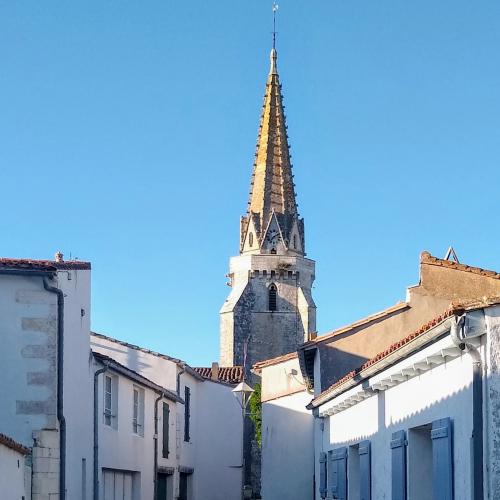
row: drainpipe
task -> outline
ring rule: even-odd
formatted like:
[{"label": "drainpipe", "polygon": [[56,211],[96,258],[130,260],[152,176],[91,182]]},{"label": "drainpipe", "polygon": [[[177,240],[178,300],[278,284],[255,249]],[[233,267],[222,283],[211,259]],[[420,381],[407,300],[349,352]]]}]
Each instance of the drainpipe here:
[{"label": "drainpipe", "polygon": [[57,294],[58,306],[57,335],[57,418],[59,422],[60,442],[60,464],[59,487],[59,496],[60,500],[65,500],[66,494],[66,424],[64,414],[63,388],[64,374],[63,372],[64,368],[64,312],[64,293],[60,289],[49,284],[47,277],[43,277],[44,290]]},{"label": "drainpipe", "polygon": [[158,403],[162,400],[163,396],[163,392],[160,392],[158,397],[155,399],[154,408],[154,500],[158,499],[157,498],[158,474]]},{"label": "drainpipe", "polygon": [[64,337],[64,293],[58,288],[50,285],[49,280],[53,280],[58,274],[54,271],[34,271],[27,269],[18,270],[14,269],[1,269],[0,274],[5,275],[29,277],[42,277],[44,289],[49,292],[57,294],[58,307],[57,330],[57,417],[59,424],[60,467],[59,482],[59,500],[65,500],[66,494],[65,478],[66,472],[66,424],[63,409],[63,385],[64,375],[63,371],[64,365],[63,361]]},{"label": "drainpipe", "polygon": [[473,373],[473,433],[472,437],[473,441],[473,500],[483,500],[484,496],[483,477],[483,385],[482,362],[480,353],[472,344],[468,343],[465,337],[465,323],[466,315],[464,314],[455,321],[457,322],[452,322],[450,335],[453,342],[459,349],[468,353],[472,359]]},{"label": "drainpipe", "polygon": [[93,435],[93,500],[99,500],[99,464],[98,459],[99,445],[98,440],[99,436],[98,429],[98,404],[99,400],[98,391],[98,379],[99,375],[107,371],[109,365],[105,362],[103,367],[94,372],[94,391],[93,398],[94,396]]}]

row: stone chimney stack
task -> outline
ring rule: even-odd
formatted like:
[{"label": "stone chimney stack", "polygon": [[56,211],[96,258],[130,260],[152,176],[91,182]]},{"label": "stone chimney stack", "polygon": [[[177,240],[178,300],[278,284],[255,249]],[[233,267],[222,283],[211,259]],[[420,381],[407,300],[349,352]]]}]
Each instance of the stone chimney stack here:
[{"label": "stone chimney stack", "polygon": [[218,362],[213,362],[212,364],[211,375],[211,379],[215,381],[218,381],[219,379],[219,366]]},{"label": "stone chimney stack", "polygon": [[57,251],[55,255],[55,261],[58,262],[63,262],[63,255],[61,251]]}]

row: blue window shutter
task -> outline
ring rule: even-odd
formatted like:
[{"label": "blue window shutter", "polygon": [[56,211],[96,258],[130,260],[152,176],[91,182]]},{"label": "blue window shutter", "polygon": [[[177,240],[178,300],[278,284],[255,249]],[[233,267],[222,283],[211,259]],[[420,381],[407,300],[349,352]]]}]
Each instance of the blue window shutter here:
[{"label": "blue window shutter", "polygon": [[326,498],[327,494],[327,456],[325,452],[321,452],[319,457],[319,461],[320,485],[319,489],[321,498]]},{"label": "blue window shutter", "polygon": [[347,447],[341,447],[330,452],[330,467],[331,473],[329,478],[331,483],[329,484],[333,499],[343,500],[347,500]]},{"label": "blue window shutter", "polygon": [[433,497],[442,500],[453,500],[453,465],[452,442],[452,427],[450,418],[438,419],[432,423],[431,437],[432,441],[433,459]]},{"label": "blue window shutter", "polygon": [[392,434],[392,438],[390,444],[391,449],[392,473],[392,500],[406,500],[406,443],[407,445],[405,431],[401,430]]},{"label": "blue window shutter", "polygon": [[370,441],[364,441],[359,444],[360,479],[360,500],[371,500],[371,445]]}]

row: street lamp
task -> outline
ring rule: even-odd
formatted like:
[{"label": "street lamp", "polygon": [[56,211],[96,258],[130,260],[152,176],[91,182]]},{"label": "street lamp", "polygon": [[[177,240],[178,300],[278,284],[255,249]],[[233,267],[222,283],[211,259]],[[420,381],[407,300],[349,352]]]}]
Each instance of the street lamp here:
[{"label": "street lamp", "polygon": [[248,385],[245,381],[241,381],[232,391],[233,395],[235,396],[238,402],[241,407],[244,415],[251,396],[254,391],[254,389]]},{"label": "street lamp", "polygon": [[254,391],[254,389],[248,385],[245,381],[241,381],[232,391],[233,395],[235,396],[242,410],[242,431],[241,454],[242,471],[241,476],[241,498],[245,499],[244,492],[245,468],[244,441],[245,443],[245,423],[246,409],[250,400],[251,395]]}]

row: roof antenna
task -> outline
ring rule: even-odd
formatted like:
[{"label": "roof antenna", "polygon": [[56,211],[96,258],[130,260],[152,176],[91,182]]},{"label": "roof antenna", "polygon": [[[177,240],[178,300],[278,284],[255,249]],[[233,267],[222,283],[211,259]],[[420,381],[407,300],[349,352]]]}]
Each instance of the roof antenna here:
[{"label": "roof antenna", "polygon": [[456,253],[453,247],[451,246],[450,246],[447,251],[444,260],[450,260],[455,262],[458,264],[460,263]]},{"label": "roof antenna", "polygon": [[276,47],[276,13],[279,7],[277,3],[276,5],[276,2],[273,2],[273,8],[272,6],[273,14],[273,49],[277,48]]}]

